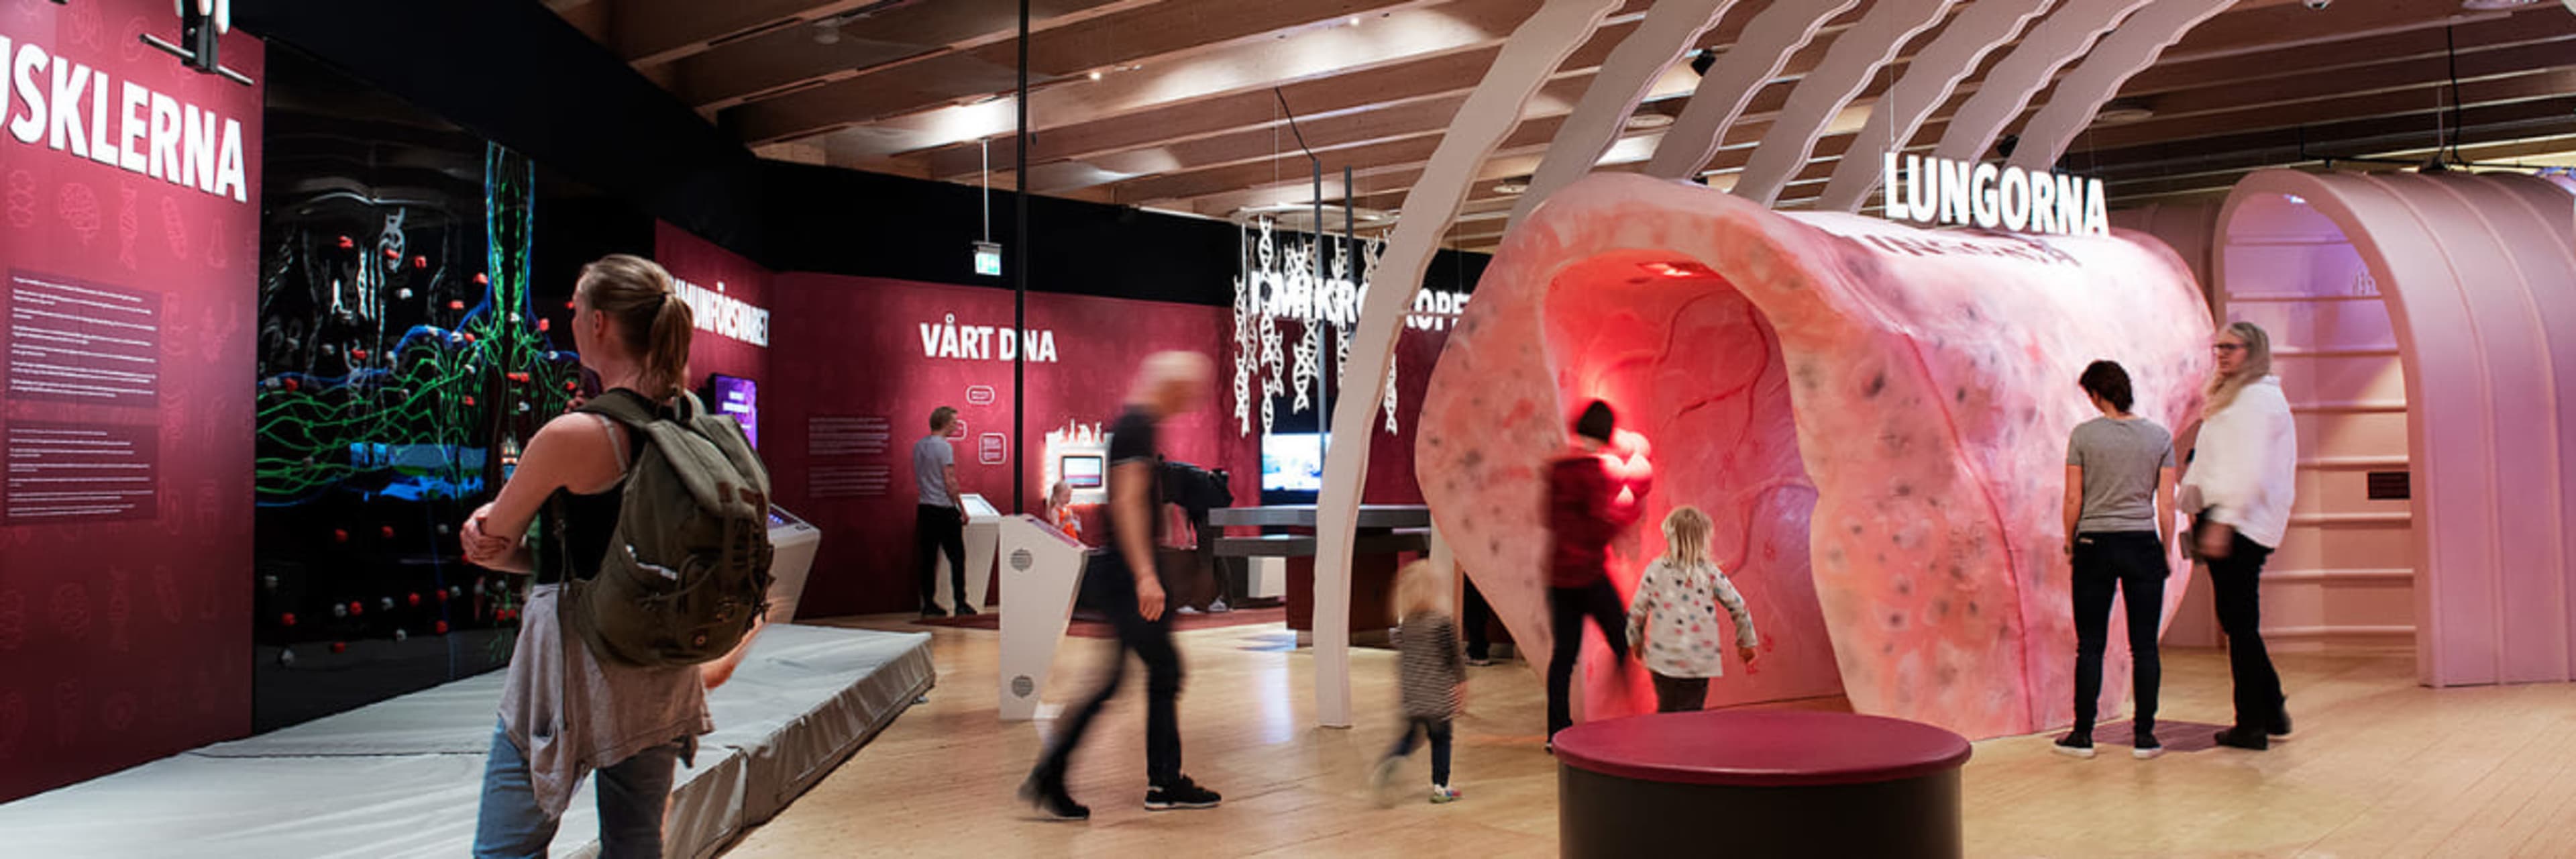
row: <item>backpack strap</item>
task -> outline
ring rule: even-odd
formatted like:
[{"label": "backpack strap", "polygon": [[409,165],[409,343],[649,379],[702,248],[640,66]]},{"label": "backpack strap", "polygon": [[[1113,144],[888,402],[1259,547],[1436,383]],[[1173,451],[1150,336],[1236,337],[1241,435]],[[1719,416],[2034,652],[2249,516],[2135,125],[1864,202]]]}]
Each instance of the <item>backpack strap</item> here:
[{"label": "backpack strap", "polygon": [[641,433],[647,430],[655,422],[663,418],[658,409],[639,394],[622,387],[607,392],[586,402],[575,411],[604,416]]}]

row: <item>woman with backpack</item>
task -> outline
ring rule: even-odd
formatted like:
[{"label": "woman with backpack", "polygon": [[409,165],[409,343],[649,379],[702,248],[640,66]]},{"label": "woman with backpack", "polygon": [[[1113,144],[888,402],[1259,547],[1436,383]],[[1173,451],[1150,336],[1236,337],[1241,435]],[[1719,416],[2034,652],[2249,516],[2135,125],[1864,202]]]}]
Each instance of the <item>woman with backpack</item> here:
[{"label": "woman with backpack", "polygon": [[[712,730],[705,689],[723,681],[742,651],[718,662],[647,668],[602,658],[560,621],[558,609],[567,582],[597,576],[621,513],[625,486],[642,438],[615,420],[585,411],[555,417],[528,442],[513,473],[494,501],[477,510],[463,526],[467,560],[490,569],[533,574],[487,764],[474,848],[476,857],[542,857],[583,777],[595,769],[600,777],[597,799],[603,855],[614,859],[661,856],[664,813],[677,762],[693,757],[697,736]],[[583,367],[597,374],[605,391],[587,409],[620,397],[662,413],[680,396],[693,328],[692,313],[662,266],[640,257],[611,254],[583,268],[573,302],[573,335]]]}]

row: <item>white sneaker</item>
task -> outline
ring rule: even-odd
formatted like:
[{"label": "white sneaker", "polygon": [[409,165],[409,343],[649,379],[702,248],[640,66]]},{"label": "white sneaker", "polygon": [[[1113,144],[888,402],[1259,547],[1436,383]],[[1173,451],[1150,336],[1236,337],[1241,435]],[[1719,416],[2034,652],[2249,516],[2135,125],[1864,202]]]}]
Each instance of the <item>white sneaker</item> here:
[{"label": "white sneaker", "polygon": [[1460,793],[1451,787],[1444,785],[1434,785],[1431,791],[1430,800],[1431,804],[1444,804],[1456,801],[1461,797]]}]

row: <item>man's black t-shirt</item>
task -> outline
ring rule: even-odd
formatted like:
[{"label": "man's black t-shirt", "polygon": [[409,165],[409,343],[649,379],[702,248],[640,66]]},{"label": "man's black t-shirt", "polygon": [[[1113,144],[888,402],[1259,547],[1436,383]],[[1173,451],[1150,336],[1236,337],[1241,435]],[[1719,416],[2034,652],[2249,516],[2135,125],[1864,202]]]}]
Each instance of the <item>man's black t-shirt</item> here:
[{"label": "man's black t-shirt", "polygon": [[1124,560],[1123,547],[1118,541],[1119,525],[1115,501],[1121,476],[1119,467],[1134,462],[1146,466],[1147,515],[1152,529],[1151,538],[1157,546],[1162,535],[1162,509],[1161,482],[1156,472],[1160,462],[1156,418],[1144,409],[1129,405],[1112,423],[1108,448],[1109,470],[1107,485],[1112,500],[1111,515],[1104,517],[1104,545],[1108,552]]}]

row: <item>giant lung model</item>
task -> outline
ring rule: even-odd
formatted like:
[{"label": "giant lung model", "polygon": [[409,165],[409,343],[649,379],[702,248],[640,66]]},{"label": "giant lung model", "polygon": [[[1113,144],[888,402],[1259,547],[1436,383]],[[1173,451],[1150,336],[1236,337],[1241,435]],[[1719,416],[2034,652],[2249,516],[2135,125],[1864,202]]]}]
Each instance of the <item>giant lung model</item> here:
[{"label": "giant lung model", "polygon": [[[1857,711],[1925,720],[1978,738],[2031,732],[2070,722],[2074,643],[2061,511],[2066,435],[2093,413],[2075,379],[2094,358],[2119,360],[2136,380],[2138,412],[2180,432],[2197,416],[2212,323],[2191,275],[2170,251],[2144,235],[2080,238],[1923,231],[1847,214],[1778,214],[1722,192],[1631,176],[1602,174],[1555,194],[1507,239],[1437,367],[1424,404],[1417,469],[1435,518],[1466,569],[1536,661],[1547,653],[1543,463],[1566,450],[1566,416],[1593,396],[1609,400],[1652,445],[1656,483],[1647,521],[1614,564],[1613,579],[1629,594],[1642,561],[1663,548],[1655,522],[1675,504],[1696,503],[1718,520],[1716,555],[1746,595],[1764,637],[1763,658],[1713,685],[1711,705],[1846,694]],[[1651,702],[1643,671],[1613,669],[1595,640],[1584,658],[1586,719],[1636,712]],[[2124,632],[2114,611],[2103,712],[2118,713],[2129,692]],[[2167,617],[2189,580],[2169,578]]]}]

